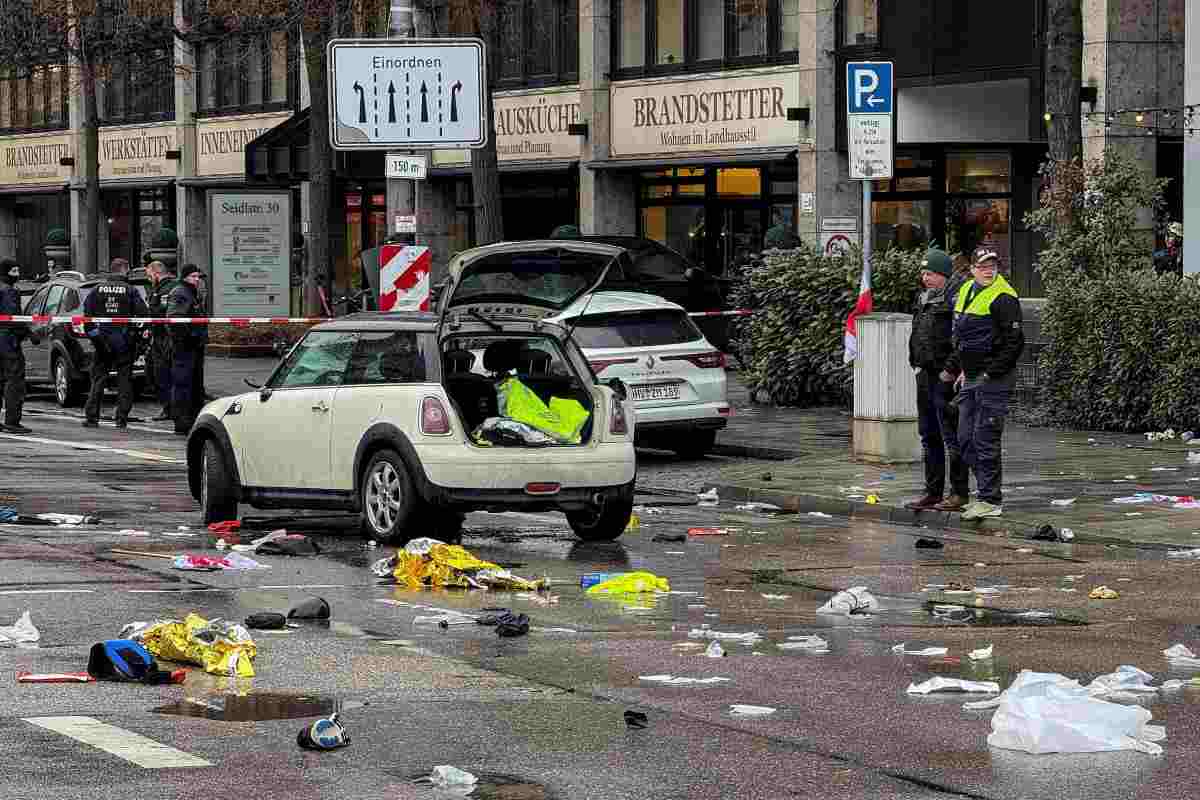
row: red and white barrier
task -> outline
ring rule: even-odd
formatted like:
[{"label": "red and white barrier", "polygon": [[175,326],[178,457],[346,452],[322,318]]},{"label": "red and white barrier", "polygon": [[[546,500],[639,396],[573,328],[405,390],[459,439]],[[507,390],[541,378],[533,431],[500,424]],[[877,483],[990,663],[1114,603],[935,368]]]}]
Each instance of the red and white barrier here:
[{"label": "red and white barrier", "polygon": [[429,248],[424,246],[383,245],[380,250],[380,288],[379,311],[430,311],[431,280],[430,276],[432,264]]},{"label": "red and white barrier", "polygon": [[333,318],[323,317],[310,318],[256,317],[195,317],[191,318],[147,317],[104,317],[45,315],[0,315],[0,324],[9,322],[41,324],[68,323],[73,325],[94,324],[146,324],[191,325],[230,324],[237,326],[265,324],[318,323],[332,321]]}]

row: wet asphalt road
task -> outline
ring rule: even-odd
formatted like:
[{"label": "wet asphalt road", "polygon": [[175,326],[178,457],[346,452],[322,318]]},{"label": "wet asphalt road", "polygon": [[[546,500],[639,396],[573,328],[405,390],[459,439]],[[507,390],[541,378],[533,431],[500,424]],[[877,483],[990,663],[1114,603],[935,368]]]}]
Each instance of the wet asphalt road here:
[{"label": "wet asphalt road", "polygon": [[[113,548],[148,553],[213,552],[182,481],[182,441],[156,425],[90,430],[35,398],[27,418],[35,438],[0,437],[0,501],[26,512],[98,512],[106,522],[81,528],[0,527],[0,626],[29,610],[43,637],[36,648],[0,647],[0,680],[8,700],[0,717],[0,790],[11,799],[126,797],[397,798],[440,796],[411,780],[437,764],[452,764],[488,777],[472,797],[644,798],[811,797],[1180,798],[1195,794],[1200,687],[1153,695],[1141,701],[1168,730],[1161,758],[1132,753],[1036,757],[987,747],[989,712],[962,711],[963,695],[907,696],[904,687],[933,675],[1008,682],[1021,668],[1058,672],[1084,680],[1131,663],[1162,679],[1193,676],[1170,671],[1161,649],[1180,641],[1198,650],[1196,561],[1165,559],[1163,552],[952,536],[941,550],[915,550],[916,529],[695,506],[669,490],[701,491],[728,459],[682,462],[665,454],[643,453],[639,470],[643,524],[613,545],[581,545],[554,515],[472,515],[463,545],[523,576],[551,578],[550,595],[412,591],[377,581],[368,566],[388,550],[367,548],[349,518],[287,517],[286,528],[315,536],[325,551],[317,558],[259,557],[270,569],[247,573],[182,573],[160,558],[114,554]],[[197,613],[238,620],[255,611],[284,611],[312,594],[329,600],[334,620],[283,634],[259,632],[255,679],[218,679],[193,668],[184,686],[16,684],[15,672],[82,671],[91,643],[117,636],[124,623]],[[206,760],[211,767],[148,769],[27,721],[82,714]],[[646,569],[667,577],[675,594],[622,601],[588,598],[578,587],[582,572]],[[529,636],[502,640],[486,627],[414,625],[414,619],[448,609],[472,612],[503,605],[533,618]],[[298,750],[294,736],[316,705],[342,708],[353,745],[335,753]],[[864,584],[880,597],[885,610],[868,619],[840,619],[814,614],[833,590]],[[726,658],[707,659],[688,632],[706,625],[716,631],[762,635],[753,645],[726,643]],[[817,633],[830,641],[827,655],[780,649],[787,637]],[[663,686],[639,678],[658,674],[731,679],[715,685]],[[961,604],[976,614],[966,623],[948,623],[929,612],[932,602]],[[952,583],[1009,587],[994,595],[944,594],[924,587]],[[890,652],[897,643],[948,646],[948,657],[909,657]],[[728,710],[735,702],[775,707],[769,718],[738,718]],[[694,527],[723,527],[725,534],[656,542]],[[1122,593],[1116,601],[1089,601],[1086,591],[1103,583]],[[628,708],[648,714],[646,730],[627,729],[621,715]],[[181,702],[220,719],[155,712]],[[972,664],[965,653],[991,642],[994,659]],[[268,531],[275,513],[242,509]],[[1006,613],[1050,611],[1038,624]]]}]

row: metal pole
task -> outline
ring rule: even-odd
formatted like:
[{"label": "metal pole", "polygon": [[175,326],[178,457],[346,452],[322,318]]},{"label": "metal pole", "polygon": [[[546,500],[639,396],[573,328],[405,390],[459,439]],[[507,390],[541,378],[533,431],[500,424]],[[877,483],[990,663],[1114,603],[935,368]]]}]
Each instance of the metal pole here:
[{"label": "metal pole", "polygon": [[[1200,274],[1200,133],[1193,132],[1200,124],[1200,117],[1185,114],[1183,116],[1184,137],[1183,148],[1183,193],[1184,255],[1183,274]],[[1184,104],[1188,105],[1200,103],[1200,26],[1200,4],[1191,1],[1186,4],[1185,25],[1185,73]]]},{"label": "metal pole", "polygon": [[[403,216],[415,219],[417,214],[416,205],[416,184],[415,180],[390,178],[386,180],[387,190],[387,213],[386,228],[389,235],[397,235],[396,226],[397,218]],[[416,34],[416,17],[410,0],[394,0],[390,7],[388,37],[395,39],[413,38]],[[417,240],[415,231],[399,234],[407,244],[415,245]]]},{"label": "metal pole", "polygon": [[872,180],[866,178],[862,183],[862,225],[863,229],[862,248],[865,269],[869,271],[872,254],[872,216],[871,212],[872,194]]}]

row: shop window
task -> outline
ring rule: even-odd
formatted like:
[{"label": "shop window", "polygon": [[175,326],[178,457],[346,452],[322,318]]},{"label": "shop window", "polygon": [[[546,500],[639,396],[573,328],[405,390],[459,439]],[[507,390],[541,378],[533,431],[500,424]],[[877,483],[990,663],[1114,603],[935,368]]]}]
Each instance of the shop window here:
[{"label": "shop window", "polygon": [[879,251],[895,248],[906,250],[928,249],[931,236],[931,200],[890,200],[872,202],[872,237],[873,247]]},{"label": "shop window", "polygon": [[1007,153],[953,153],[946,156],[946,193],[1007,193],[1011,191],[1011,178],[1010,159]]},{"label": "shop window", "polygon": [[717,194],[726,197],[759,197],[762,192],[762,174],[760,168],[724,168],[717,171]]},{"label": "shop window", "polygon": [[300,73],[297,37],[284,30],[215,38],[197,45],[198,73],[196,83],[198,116],[206,116],[283,109],[298,100]]},{"label": "shop window", "polygon": [[669,184],[664,185],[658,184],[644,184],[642,188],[642,196],[646,199],[653,199],[671,197],[673,193],[673,187]]},{"label": "shop window", "polygon": [[500,85],[504,87],[531,85],[550,85],[576,81],[578,73],[578,0],[498,0],[497,9],[499,46],[492,48],[492,62]]},{"label": "shop window", "polygon": [[843,0],[843,8],[845,9],[844,24],[845,37],[843,42],[844,46],[853,46],[872,45],[878,42],[878,0]]},{"label": "shop window", "polygon": [[683,254],[689,261],[700,264],[705,263],[704,250],[705,210],[703,206],[693,205],[655,206],[643,208],[641,216],[642,235],[665,245],[669,248]]}]

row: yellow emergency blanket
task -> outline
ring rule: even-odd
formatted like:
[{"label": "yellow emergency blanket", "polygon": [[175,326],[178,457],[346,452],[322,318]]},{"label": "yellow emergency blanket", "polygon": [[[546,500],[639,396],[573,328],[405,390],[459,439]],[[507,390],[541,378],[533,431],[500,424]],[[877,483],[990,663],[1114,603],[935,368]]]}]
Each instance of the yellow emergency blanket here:
[{"label": "yellow emergency blanket", "polygon": [[670,592],[670,587],[667,579],[646,571],[639,571],[620,574],[600,583],[595,584],[586,590],[586,594],[592,595],[613,594],[627,594],[657,592]]},{"label": "yellow emergency blanket", "polygon": [[256,646],[246,629],[241,625],[221,620],[209,621],[192,612],[184,621],[166,620],[154,623],[128,637],[140,643],[154,656],[169,661],[197,664],[210,674],[234,677],[253,677],[255,673],[251,662],[256,656]]},{"label": "yellow emergency blanket", "polygon": [[551,397],[548,407],[536,393],[515,377],[507,377],[497,387],[498,410],[500,415],[526,424],[551,436],[557,441],[567,444],[580,444],[581,432],[589,417],[589,412],[577,400]]},{"label": "yellow emergency blanket", "polygon": [[529,580],[516,576],[498,565],[478,558],[461,546],[445,544],[428,538],[414,540],[398,552],[393,574],[396,580],[415,590],[425,587],[481,588],[503,590],[538,591],[547,587],[546,580]]}]

